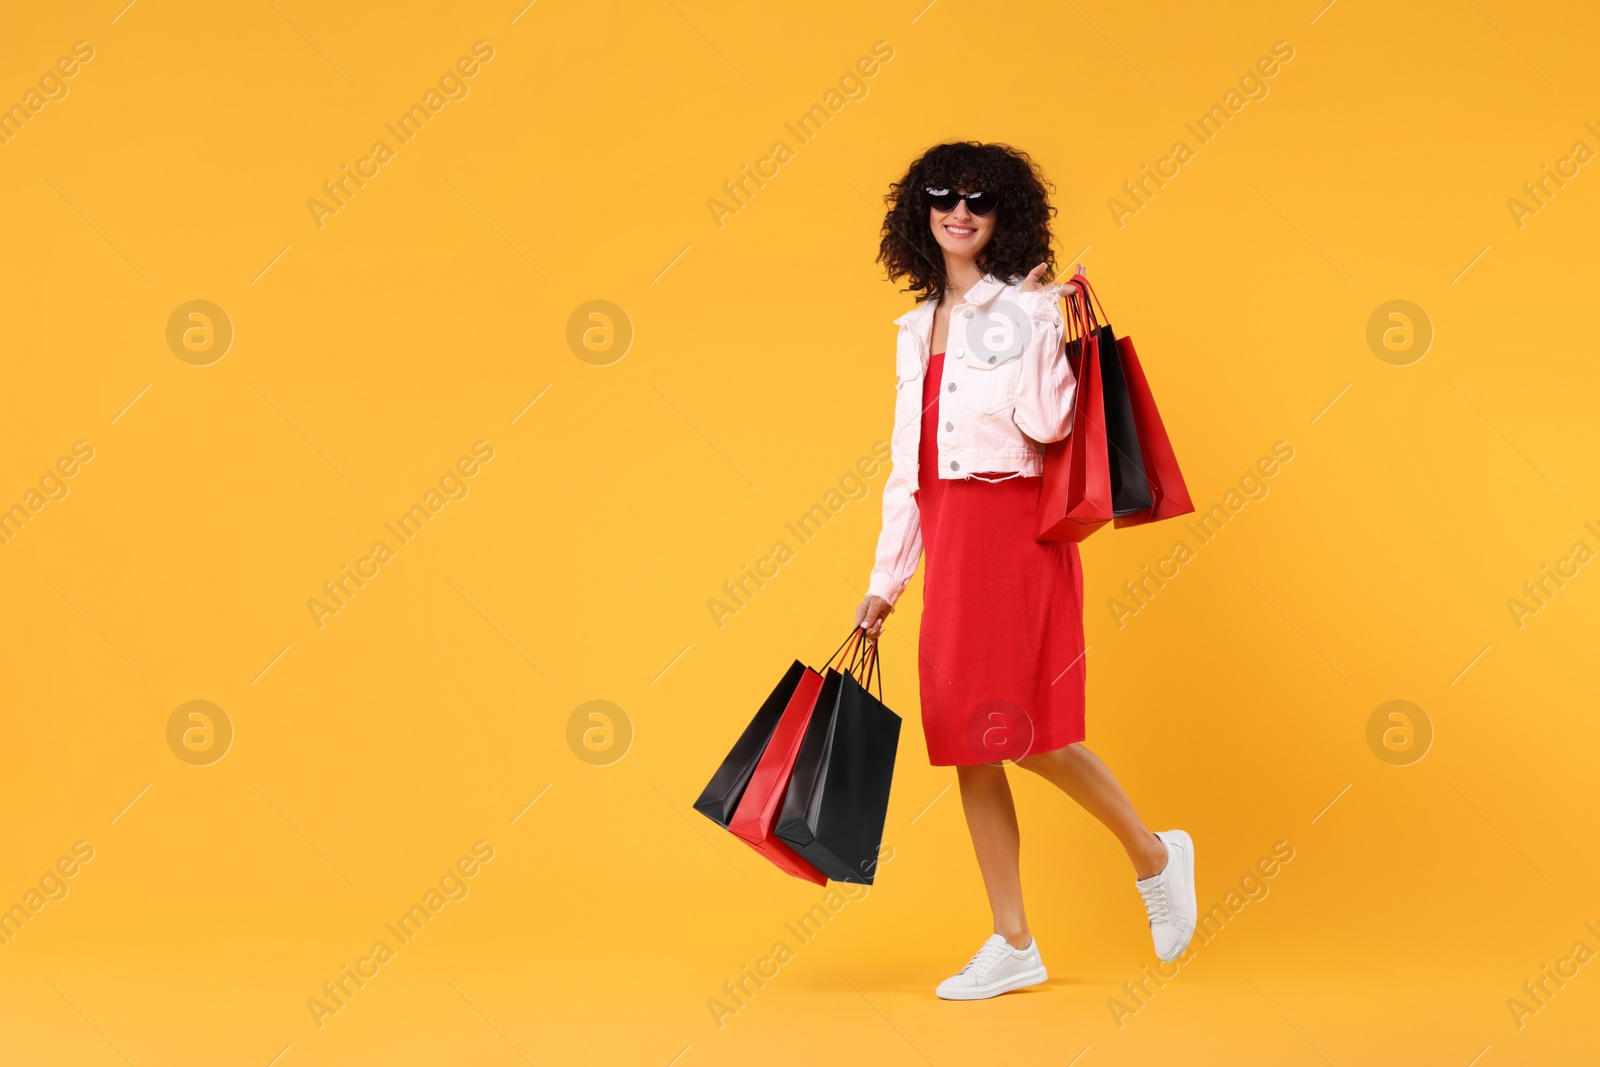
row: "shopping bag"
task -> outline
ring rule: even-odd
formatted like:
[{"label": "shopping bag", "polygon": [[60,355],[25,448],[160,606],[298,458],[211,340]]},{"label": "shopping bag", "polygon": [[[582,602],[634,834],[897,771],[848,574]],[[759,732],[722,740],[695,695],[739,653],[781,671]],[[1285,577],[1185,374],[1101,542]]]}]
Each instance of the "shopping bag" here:
[{"label": "shopping bag", "polygon": [[[833,701],[823,674],[802,666],[793,692],[788,698],[759,756],[726,826],[730,832],[786,873],[825,886],[828,878],[772,832],[801,746],[812,713],[822,699]],[[829,674],[835,658],[853,653],[854,645],[863,639],[858,626],[829,659]],[[741,736],[734,749],[745,739]]]},{"label": "shopping bag", "polygon": [[1080,542],[1114,518],[1109,469],[1099,342],[1081,302],[1075,294],[1066,301],[1075,336],[1067,339],[1068,356],[1077,387],[1074,395],[1072,428],[1066,439],[1046,445],[1039,509],[1038,540]]},{"label": "shopping bag", "polygon": [[1195,510],[1162,420],[1130,338],[1125,337],[1116,340],[1126,378],[1152,504],[1151,508],[1130,514],[1118,514],[1114,520],[1117,527],[1131,526],[1191,513]]},{"label": "shopping bag", "polygon": [[804,731],[815,706],[823,680],[817,672],[806,669],[786,707],[727,826],[730,831],[785,872],[820,885],[826,883],[826,877],[773,834],[772,829]]},{"label": "shopping bag", "polygon": [[1113,516],[1118,518],[1152,507],[1151,489],[1145,471],[1132,401],[1119,342],[1108,323],[1095,328],[1097,352],[1100,356],[1106,437]]},{"label": "shopping bag", "polygon": [[[849,670],[830,671],[807,729],[777,824],[777,834],[831,880],[872,885],[880,851],[902,720],[882,702],[881,676],[877,669],[877,641],[872,641]],[[877,675],[879,695],[874,698],[868,687]]]},{"label": "shopping bag", "polygon": [[[1076,371],[1081,362],[1088,376],[1079,375],[1072,431],[1066,440],[1047,446],[1040,509],[1040,540],[1082,540],[1103,524],[1106,509],[1119,529],[1193,512],[1194,507],[1131,338],[1116,337],[1095,292],[1081,273],[1071,279],[1077,290],[1066,302],[1072,329],[1068,354]],[[1102,449],[1105,454],[1110,504],[1103,508],[1097,477]],[[1082,431],[1085,439],[1073,444]]]},{"label": "shopping bag", "polygon": [[756,767],[788,705],[809,671],[800,661],[796,659],[742,733],[693,806],[722,827],[727,827]]},{"label": "shopping bag", "polygon": [[1173,517],[1195,510],[1131,338],[1115,338],[1102,304],[1086,278],[1080,274],[1071,279],[1085,299],[1083,310],[1101,338],[1100,350],[1102,367],[1109,364],[1108,353],[1115,351],[1115,360],[1124,378],[1150,503],[1130,511],[1115,507],[1115,525],[1120,528]]}]

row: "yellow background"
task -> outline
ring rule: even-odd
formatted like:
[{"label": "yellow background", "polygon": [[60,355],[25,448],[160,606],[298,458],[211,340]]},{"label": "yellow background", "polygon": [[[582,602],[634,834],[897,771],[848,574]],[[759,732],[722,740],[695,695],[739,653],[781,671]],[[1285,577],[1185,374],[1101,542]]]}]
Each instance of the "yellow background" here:
[{"label": "yellow background", "polygon": [[[1592,12],[1579,3],[968,4],[473,3],[420,5],[111,2],[19,8],[0,42],[0,102],[18,101],[80,39],[95,55],[0,153],[5,340],[0,503],[17,503],[78,440],[95,454],[1,551],[6,756],[0,904],[20,900],[77,840],[95,854],[0,952],[7,1063],[157,1064],[922,1062],[1558,1064],[1592,1054],[1600,965],[1590,963],[1519,1030],[1505,1002],[1600,926],[1600,861],[1593,847],[1597,577],[1589,564],[1519,630],[1505,603],[1581,540],[1600,549],[1591,305],[1599,178],[1588,165],[1519,229],[1506,203],[1600,121]],[[1034,152],[1057,186],[1059,255],[1084,258],[1117,327],[1136,339],[1198,505],[1214,504],[1279,440],[1295,458],[1148,606],[1118,629],[1105,602],[1181,536],[1180,523],[1096,534],[1085,546],[1091,746],[1115,768],[1149,823],[1195,835],[1202,904],[1216,903],[1280,840],[1295,859],[1122,1028],[1106,1005],[1154,959],[1128,862],[1076,808],[1041,781],[1016,776],[1030,916],[1053,977],[1048,987],[981,1005],[936,1002],[931,991],[989,931],[951,772],[926,766],[915,687],[919,578],[882,643],[888,700],[907,722],[886,833],[894,860],[721,1029],[706,1005],[825,894],[776,870],[690,808],[713,767],[791,658],[820,659],[842,636],[871,566],[883,473],[719,630],[706,607],[891,428],[893,318],[910,305],[874,266],[882,192],[923,147],[955,137],[1006,141]],[[320,1030],[306,1005],[479,840],[495,859]],[[305,605],[481,439],[495,457],[320,630]],[[320,230],[306,205],[480,39],[495,57]],[[1280,40],[1295,58],[1120,229],[1106,205]],[[196,298],[224,308],[236,335],[224,359],[193,367],[166,346],[168,316]],[[1394,698],[1422,707],[1436,736],[1421,762],[1392,767],[1367,747],[1368,717]],[[190,699],[220,705],[236,734],[219,763],[188,766],[166,744],[168,717]],[[1373,309],[1399,298],[1423,308],[1436,336],[1411,366],[1380,362],[1364,338]],[[567,346],[569,316],[591,299],[620,305],[635,334],[621,361],[591,366]],[[620,761],[591,766],[568,745],[568,718],[587,700],[615,702],[634,733]],[[785,131],[881,40],[894,52],[809,145]],[[782,138],[795,157],[720,229],[706,203]]]}]

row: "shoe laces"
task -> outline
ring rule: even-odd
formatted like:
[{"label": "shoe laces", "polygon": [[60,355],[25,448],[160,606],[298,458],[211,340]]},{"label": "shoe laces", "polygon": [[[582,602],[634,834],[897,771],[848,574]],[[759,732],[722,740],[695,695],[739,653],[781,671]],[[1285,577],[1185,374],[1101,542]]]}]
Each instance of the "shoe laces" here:
[{"label": "shoe laces", "polygon": [[1011,951],[1010,944],[1002,942],[986,942],[963,969],[961,973],[987,974]]},{"label": "shoe laces", "polygon": [[1144,900],[1151,925],[1160,922],[1170,922],[1172,915],[1172,903],[1165,872],[1145,882],[1138,883],[1137,887]]}]

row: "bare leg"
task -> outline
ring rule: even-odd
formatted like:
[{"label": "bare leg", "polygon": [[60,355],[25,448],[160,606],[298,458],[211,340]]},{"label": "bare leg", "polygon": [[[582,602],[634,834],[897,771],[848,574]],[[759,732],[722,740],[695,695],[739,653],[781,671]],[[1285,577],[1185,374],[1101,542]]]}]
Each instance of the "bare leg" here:
[{"label": "bare leg", "polygon": [[1126,850],[1138,878],[1143,879],[1159,873],[1166,867],[1167,848],[1142,822],[1126,794],[1108,767],[1082,744],[1078,742],[1050,752],[1033,755],[1017,761],[1019,766],[1039,774],[1057,786],[1115,834]]},{"label": "bare leg", "polygon": [[994,918],[994,932],[1001,934],[1015,948],[1025,948],[1031,940],[1023,905],[1019,863],[1020,835],[1012,796],[1004,767],[986,764],[957,767],[963,805],[976,855]]}]

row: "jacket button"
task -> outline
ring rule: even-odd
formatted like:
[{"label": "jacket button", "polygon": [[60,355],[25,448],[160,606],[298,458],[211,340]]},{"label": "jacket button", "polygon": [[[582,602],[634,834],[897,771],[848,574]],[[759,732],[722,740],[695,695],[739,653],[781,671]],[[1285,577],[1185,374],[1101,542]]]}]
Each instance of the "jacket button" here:
[{"label": "jacket button", "polygon": [[956,391],[956,385],[953,381],[947,385],[947,391],[952,392]]},{"label": "jacket button", "polygon": [[945,425],[945,429],[948,433],[953,431],[953,422],[946,421]]},{"label": "jacket button", "polygon": [[950,465],[952,470],[959,470],[959,463],[953,460]]},{"label": "jacket button", "polygon": [[963,318],[971,319],[973,313],[971,308],[963,309],[962,314]]},{"label": "jacket button", "polygon": [[992,355],[988,357],[988,363],[992,364],[996,363],[997,357]]}]

